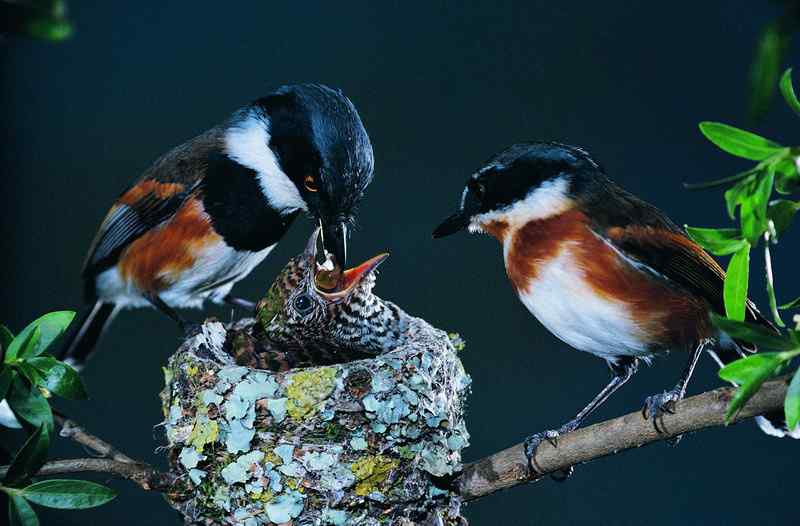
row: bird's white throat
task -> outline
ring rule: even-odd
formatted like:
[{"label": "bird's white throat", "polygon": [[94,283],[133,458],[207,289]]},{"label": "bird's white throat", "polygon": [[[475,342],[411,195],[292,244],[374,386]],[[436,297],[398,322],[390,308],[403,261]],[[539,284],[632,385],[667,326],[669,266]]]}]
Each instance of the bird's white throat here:
[{"label": "bird's white throat", "polygon": [[300,194],[296,186],[281,168],[277,158],[270,147],[269,117],[256,110],[249,110],[241,120],[228,129],[225,136],[225,145],[228,156],[237,162],[257,172],[259,185],[271,207],[285,215],[300,209],[307,210],[307,204]]}]

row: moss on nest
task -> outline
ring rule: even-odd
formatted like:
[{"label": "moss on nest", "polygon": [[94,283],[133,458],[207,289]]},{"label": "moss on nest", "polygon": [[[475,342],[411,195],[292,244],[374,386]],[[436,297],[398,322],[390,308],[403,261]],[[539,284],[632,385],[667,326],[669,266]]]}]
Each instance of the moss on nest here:
[{"label": "moss on nest", "polygon": [[[227,330],[221,323],[206,322],[201,333],[183,344],[164,371],[167,385],[162,394],[172,469],[181,474],[189,489],[170,499],[189,524],[279,524],[291,521],[294,525],[393,524],[402,521],[462,524],[459,499],[433,484],[436,479],[460,469],[461,451],[470,439],[464,424],[464,402],[470,382],[447,334],[416,318],[410,325],[409,344],[370,360],[277,373],[238,366],[223,349]],[[254,320],[237,323],[237,330],[251,331]]]}]

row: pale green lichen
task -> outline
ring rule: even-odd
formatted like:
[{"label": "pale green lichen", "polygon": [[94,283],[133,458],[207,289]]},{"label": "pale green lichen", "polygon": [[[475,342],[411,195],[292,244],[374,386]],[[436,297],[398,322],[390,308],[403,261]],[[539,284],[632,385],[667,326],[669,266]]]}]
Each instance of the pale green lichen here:
[{"label": "pale green lichen", "polygon": [[319,406],[331,393],[335,385],[336,367],[323,367],[296,372],[291,376],[287,389],[288,400],[287,405],[287,412],[291,418],[298,420],[309,417],[319,410]]},{"label": "pale green lichen", "polygon": [[386,457],[382,455],[365,456],[351,465],[352,471],[357,481],[355,493],[360,496],[366,496],[376,491],[379,491],[393,469],[397,468],[399,464],[399,460]]},{"label": "pale green lichen", "polygon": [[275,373],[241,367],[206,343],[201,353],[180,352],[170,360],[169,370],[175,372],[162,396],[167,436],[172,449],[173,469],[182,475],[188,490],[168,497],[189,522],[211,525],[238,524],[260,526],[282,521],[297,524],[375,526],[394,523],[401,516],[418,523],[433,513],[432,523],[452,526],[459,523],[459,498],[435,486],[431,477],[452,473],[460,467],[460,452],[469,442],[463,419],[463,398],[470,383],[445,334],[419,323],[420,345],[356,363]]}]

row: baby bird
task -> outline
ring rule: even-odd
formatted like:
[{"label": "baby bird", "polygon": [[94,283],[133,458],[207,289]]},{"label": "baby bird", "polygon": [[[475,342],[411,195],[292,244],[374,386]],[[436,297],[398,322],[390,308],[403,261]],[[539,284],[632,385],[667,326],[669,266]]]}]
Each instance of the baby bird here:
[{"label": "baby bird", "polygon": [[394,303],[382,300],[372,292],[375,284],[375,270],[389,256],[384,252],[351,269],[346,270],[339,276],[318,263],[317,243],[319,228],[312,235],[304,252],[291,260],[281,272],[257,307],[257,322],[251,339],[244,331],[230,331],[228,341],[238,364],[257,368],[282,371],[298,367],[329,365],[377,355],[400,346],[405,340],[410,316]]}]

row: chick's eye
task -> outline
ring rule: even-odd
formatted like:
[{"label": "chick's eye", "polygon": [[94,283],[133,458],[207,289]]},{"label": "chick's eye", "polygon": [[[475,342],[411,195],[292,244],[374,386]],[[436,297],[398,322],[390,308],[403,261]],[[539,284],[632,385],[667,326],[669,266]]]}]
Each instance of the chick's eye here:
[{"label": "chick's eye", "polygon": [[317,183],[314,177],[310,175],[306,175],[304,178],[304,188],[310,192],[317,192],[318,188]]},{"label": "chick's eye", "polygon": [[312,310],[313,304],[312,299],[307,295],[304,294],[297,297],[294,301],[294,306],[297,311],[301,314],[306,314]]}]

